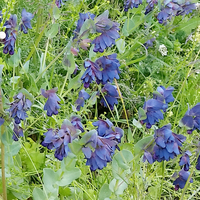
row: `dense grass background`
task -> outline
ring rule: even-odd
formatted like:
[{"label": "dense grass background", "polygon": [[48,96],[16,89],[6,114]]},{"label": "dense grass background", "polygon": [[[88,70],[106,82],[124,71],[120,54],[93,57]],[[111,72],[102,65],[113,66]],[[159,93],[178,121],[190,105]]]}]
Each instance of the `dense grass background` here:
[{"label": "dense grass background", "polygon": [[[188,103],[191,107],[200,101],[200,55],[200,11],[196,10],[191,14],[184,16],[177,16],[165,25],[159,24],[156,18],[159,8],[157,7],[145,17],[144,12],[147,3],[145,2],[137,8],[133,8],[126,13],[123,10],[123,1],[117,0],[113,1],[99,0],[95,1],[83,0],[68,0],[58,11],[50,0],[37,0],[33,1],[13,0],[0,2],[0,10],[4,9],[11,14],[17,14],[19,22],[23,8],[35,15],[31,23],[33,28],[26,35],[19,33],[17,37],[15,55],[13,56],[3,54],[3,45],[0,45],[0,64],[4,65],[1,85],[3,93],[4,110],[8,108],[8,104],[19,91],[24,87],[32,96],[33,105],[26,121],[22,125],[25,137],[16,142],[12,142],[12,124],[8,126],[6,133],[2,137],[6,150],[6,174],[8,199],[45,199],[47,193],[48,199],[128,199],[146,200],[155,199],[180,199],[183,190],[174,191],[172,175],[180,170],[179,163],[180,156],[168,162],[162,163],[155,162],[151,165],[146,162],[142,162],[142,152],[136,149],[135,144],[142,139],[154,134],[154,129],[171,122],[173,132],[185,135],[187,139],[183,146],[182,150],[190,150],[193,155],[191,159],[191,169],[195,169],[195,154],[199,140],[199,134],[196,130],[189,136],[185,129],[179,127],[179,121],[184,115],[188,108]],[[71,154],[61,162],[54,158],[53,152],[46,149],[40,144],[44,137],[43,133],[49,128],[59,128],[65,118],[69,118],[72,113],[79,114],[86,130],[94,129],[92,122],[98,118],[108,118],[124,130],[123,142],[119,145],[121,150],[115,154],[112,163],[102,170],[91,172],[84,159],[84,155],[79,152],[76,156]],[[86,58],[91,57],[93,61],[103,55],[109,55],[115,52],[121,64],[120,68],[121,72],[118,82],[128,117],[129,128],[126,119],[121,100],[111,114],[109,109],[102,107],[98,96],[96,101],[89,100],[79,112],[74,111],[73,106],[78,96],[78,92],[83,88],[80,78],[84,71],[83,63]],[[72,36],[80,13],[87,12],[93,13],[97,16],[102,14],[105,10],[109,10],[109,17],[120,24],[120,39],[124,44],[117,42],[116,46],[109,48],[103,53],[94,54],[91,50],[86,51],[81,49],[78,56],[74,58],[80,69],[78,75],[68,74],[69,68],[65,63],[66,55],[66,47]],[[175,100],[170,106],[165,114],[165,118],[149,130],[133,121],[138,119],[138,109],[143,106],[144,102],[152,97],[152,93],[160,85],[167,87],[172,85],[175,89],[173,93]],[[58,95],[61,100],[61,108],[58,115],[48,118],[43,108],[46,100],[40,96],[40,88],[50,89],[54,87],[58,88]],[[188,186],[184,199],[200,199],[200,186],[199,188],[200,175],[199,171],[195,170],[192,177],[194,182]],[[56,183],[60,176],[59,172],[61,168],[63,173],[81,172],[77,179],[58,187]],[[55,37],[48,39],[45,33],[51,28],[53,24],[59,24],[59,29]],[[152,37],[156,37],[153,47],[145,48],[143,44]],[[162,44],[166,45],[168,52],[166,56],[161,55],[158,48]],[[91,95],[98,89],[95,84],[87,90]],[[122,181],[116,180],[115,177],[120,177]],[[25,64],[29,60],[29,66]],[[75,169],[78,171],[69,171]],[[66,180],[70,177],[66,176]]]}]

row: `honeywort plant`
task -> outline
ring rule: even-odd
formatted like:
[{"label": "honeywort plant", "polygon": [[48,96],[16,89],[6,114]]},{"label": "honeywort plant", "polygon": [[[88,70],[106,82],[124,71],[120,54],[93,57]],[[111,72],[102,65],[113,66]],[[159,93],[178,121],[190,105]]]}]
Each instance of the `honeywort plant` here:
[{"label": "honeywort plant", "polygon": [[[112,2],[106,1],[38,1],[29,4],[21,1],[4,4],[1,14],[1,29],[6,37],[1,41],[2,47],[0,64],[5,67],[1,69],[1,114],[0,118],[1,132],[1,154],[2,188],[3,198],[14,199],[145,199],[173,199],[177,198],[186,199],[199,198],[199,176],[200,162],[199,139],[197,132],[200,128],[199,116],[200,111],[198,94],[199,90],[198,62],[199,52],[199,12],[195,3],[188,1],[146,1],[124,1],[124,9],[121,1]],[[187,104],[196,105],[187,111]],[[16,22],[20,15],[22,19],[20,23]],[[30,52],[26,42],[32,45]],[[149,97],[151,91],[153,98]],[[153,92],[157,85],[157,91]]]}]

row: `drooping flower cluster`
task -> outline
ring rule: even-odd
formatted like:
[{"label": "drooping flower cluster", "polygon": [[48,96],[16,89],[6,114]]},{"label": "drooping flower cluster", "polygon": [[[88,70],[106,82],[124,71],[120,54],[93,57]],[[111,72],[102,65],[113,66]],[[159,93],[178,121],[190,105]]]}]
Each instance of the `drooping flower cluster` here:
[{"label": "drooping flower cluster", "polygon": [[171,124],[168,124],[159,129],[157,129],[155,130],[154,139],[153,143],[148,147],[145,149],[143,150],[145,151],[144,155],[143,160],[148,160],[148,162],[152,164],[152,163],[156,161],[160,162],[165,160],[168,161],[171,159],[175,158],[176,156],[180,154],[180,146],[182,146],[182,144],[186,139],[186,137],[182,135],[173,133],[171,130]]},{"label": "drooping flower cluster", "polygon": [[188,157],[192,155],[190,151],[186,151],[183,156],[181,156],[179,164],[180,166],[184,166],[184,170],[187,171],[189,170],[190,162],[190,158]]},{"label": "drooping flower cluster", "polygon": [[45,103],[44,110],[47,110],[47,116],[51,117],[53,114],[56,115],[58,114],[58,109],[60,108],[59,103],[59,101],[61,101],[59,97],[56,95],[57,89],[58,88],[53,88],[53,89],[45,91],[44,89],[41,89],[41,94],[46,98],[48,98],[47,102]]},{"label": "drooping flower cluster", "polygon": [[148,3],[147,7],[145,9],[145,15],[146,15],[154,9],[154,6],[159,2],[156,0],[147,0],[146,2]]},{"label": "drooping flower cluster", "polygon": [[129,8],[133,9],[134,8],[138,8],[139,5],[142,4],[142,0],[125,0],[124,3],[124,11],[127,12]]},{"label": "drooping flower cluster", "polygon": [[188,0],[189,1],[184,1],[182,4],[180,1],[180,4],[177,0],[173,0],[169,2],[168,1],[164,2],[164,3],[163,7],[161,11],[158,15],[157,18],[160,24],[166,24],[167,20],[169,20],[174,16],[182,15],[191,13],[196,8],[194,3],[192,3]]},{"label": "drooping flower cluster", "polygon": [[29,110],[32,104],[30,100],[25,97],[26,96],[21,93],[20,93],[12,98],[14,98],[14,100],[11,104],[10,102],[10,108],[8,110],[10,113],[10,118],[11,116],[14,120],[14,128],[13,138],[16,142],[18,139],[18,137],[23,136],[23,129],[19,126],[20,122],[25,120],[28,117],[26,111]]},{"label": "drooping flower cluster", "polygon": [[80,111],[80,107],[83,107],[85,103],[85,99],[86,100],[90,98],[90,95],[83,89],[79,92],[79,96],[75,103],[76,107],[77,110]]},{"label": "drooping flower cluster", "polygon": [[68,144],[72,142],[79,134],[79,130],[74,126],[72,124],[69,120],[65,119],[61,127],[61,129],[48,129],[48,130],[45,134],[44,132],[45,137],[43,142],[41,144],[51,150],[55,150],[55,154],[54,152],[55,157],[59,160],[63,160],[63,158],[67,156],[70,151]]},{"label": "drooping flower cluster", "polygon": [[119,98],[119,94],[117,90],[116,86],[114,86],[108,83],[106,83],[102,89],[101,91],[104,93],[105,93],[104,99],[103,96],[101,100],[102,101],[100,101],[104,107],[108,107],[109,106],[112,111],[114,108],[114,104],[118,104],[118,103],[117,99]]},{"label": "drooping flower cluster", "polygon": [[[101,119],[98,121],[93,123],[94,126],[97,126],[97,131],[95,131],[87,142],[82,149],[83,152],[87,160],[86,165],[90,166],[91,171],[94,171],[98,169],[103,169],[103,168],[108,165],[106,164],[112,160],[112,155],[113,155],[116,148],[120,149],[117,145],[121,142],[121,138],[123,135],[123,130],[117,127],[114,127],[112,123],[108,119],[106,120],[101,120]],[[89,134],[89,131],[88,133],[85,134]]]},{"label": "drooping flower cluster", "polygon": [[[105,11],[104,13],[99,16],[95,18],[95,15],[90,13],[81,13],[79,14],[80,18],[78,21],[77,26],[74,32],[74,35],[73,40],[77,39],[77,44],[83,49],[88,49],[86,48],[90,46],[87,44],[91,42],[91,40],[90,39],[82,38],[87,34],[90,32],[94,33],[98,33],[102,34],[98,36],[92,41],[92,44],[94,44],[94,48],[93,51],[96,52],[104,52],[104,50],[108,47],[110,47],[115,44],[115,40],[119,38],[120,36],[118,32],[119,30],[119,24],[110,20],[108,17],[109,12]],[[80,31],[84,23],[85,22],[90,19],[93,20],[93,25],[92,25],[85,30],[80,35]]]},{"label": "drooping flower cluster", "polygon": [[168,107],[168,103],[169,103],[175,100],[174,99],[172,95],[172,93],[174,89],[173,87],[169,87],[165,89],[165,87],[163,86],[161,86],[157,88],[157,92],[154,92],[153,97],[153,99],[148,100],[144,103],[143,110],[145,114],[145,117],[143,116],[139,113],[139,118],[141,119],[141,123],[143,124],[146,123],[146,127],[149,128],[161,119],[163,119],[163,114],[161,110],[162,110],[165,112]]},{"label": "drooping flower cluster", "polygon": [[[189,177],[190,173],[189,171],[184,171],[184,169],[183,169],[179,172],[179,176],[173,183],[174,186],[175,184],[175,188],[176,192],[179,188],[183,189],[184,188],[187,181]],[[191,178],[189,182],[192,183],[193,181]]]},{"label": "drooping flower cluster", "polygon": [[[17,36],[17,29],[16,31],[17,23],[17,15],[11,15],[9,19],[5,22],[4,27],[6,28],[5,33],[6,33],[6,37],[4,40],[4,46],[3,53],[7,54],[8,53],[11,55],[15,54],[14,53],[15,44]],[[28,29],[32,29],[31,23],[30,22],[34,15],[28,12],[27,13],[25,9],[23,9],[21,14],[22,18],[19,26],[19,30],[24,32],[26,34],[28,33]]]},{"label": "drooping flower cluster", "polygon": [[195,130],[200,130],[200,103],[196,104],[191,110],[188,105],[188,109],[186,113],[182,119],[181,118],[180,124],[181,126],[185,126],[187,129],[188,134],[190,134]]}]

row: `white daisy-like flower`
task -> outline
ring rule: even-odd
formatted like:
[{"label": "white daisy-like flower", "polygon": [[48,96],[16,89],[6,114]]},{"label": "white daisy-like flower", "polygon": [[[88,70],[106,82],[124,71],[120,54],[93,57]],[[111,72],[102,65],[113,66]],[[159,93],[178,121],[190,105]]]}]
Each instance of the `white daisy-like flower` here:
[{"label": "white daisy-like flower", "polygon": [[1,31],[0,32],[0,40],[1,40],[5,39],[6,35],[5,32]]},{"label": "white daisy-like flower", "polygon": [[160,45],[158,50],[161,54],[162,56],[166,56],[168,51],[167,52],[167,47],[163,44],[161,45]]}]

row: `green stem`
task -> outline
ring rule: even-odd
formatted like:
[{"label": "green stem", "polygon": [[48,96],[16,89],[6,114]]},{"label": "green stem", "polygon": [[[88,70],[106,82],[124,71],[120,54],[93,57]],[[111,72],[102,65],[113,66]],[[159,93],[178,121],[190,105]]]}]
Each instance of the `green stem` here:
[{"label": "green stem", "polygon": [[[1,162],[2,180],[3,196],[3,200],[7,200],[6,182],[5,171],[5,147],[2,140],[2,137],[5,130],[4,125],[1,125]],[[0,109],[2,113],[3,111],[3,104],[2,100],[1,87],[0,90]]]},{"label": "green stem", "polygon": [[161,164],[162,164],[162,179],[160,191],[160,195],[159,199],[161,199],[162,192],[164,179],[165,175],[164,173],[165,171],[165,163],[163,160]]},{"label": "green stem", "polygon": [[62,96],[64,89],[65,86],[68,78],[69,72],[68,74],[68,70],[65,78],[64,83],[61,90],[60,95],[61,96]]},{"label": "green stem", "polygon": [[115,83],[116,86],[119,94],[119,96],[122,102],[123,108],[125,115],[128,127],[130,127],[129,124],[127,113],[126,111],[124,102],[121,94],[119,86],[116,79],[114,79]]}]

